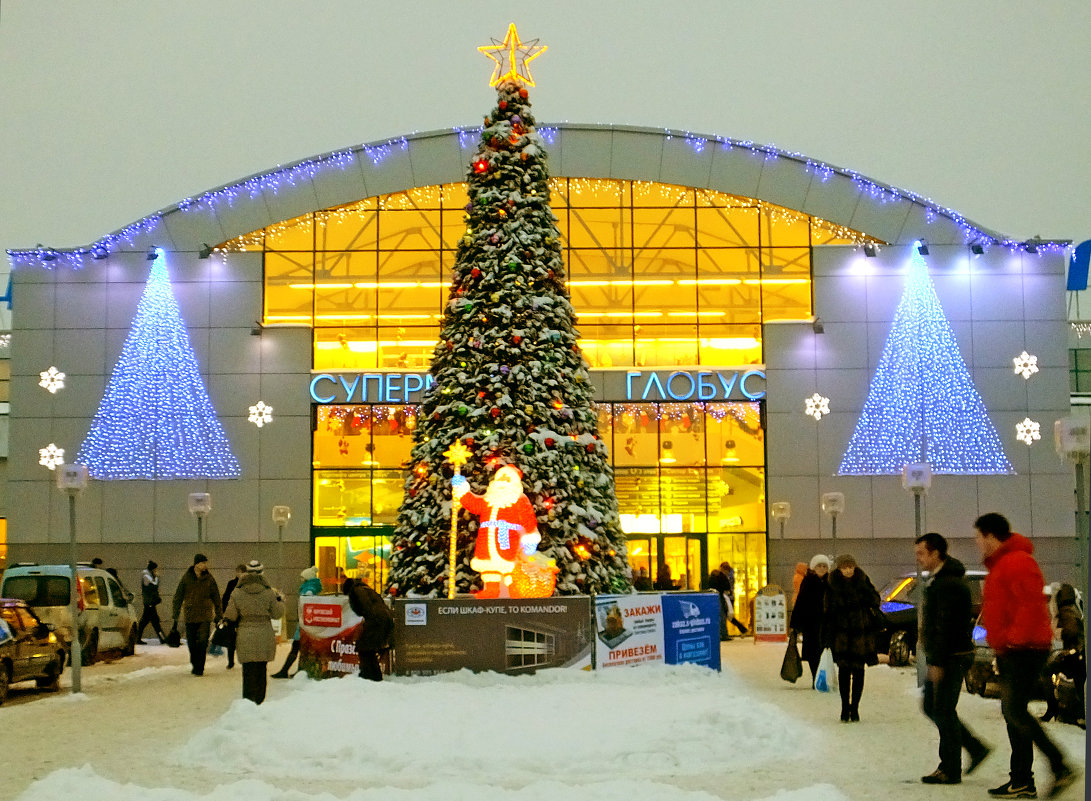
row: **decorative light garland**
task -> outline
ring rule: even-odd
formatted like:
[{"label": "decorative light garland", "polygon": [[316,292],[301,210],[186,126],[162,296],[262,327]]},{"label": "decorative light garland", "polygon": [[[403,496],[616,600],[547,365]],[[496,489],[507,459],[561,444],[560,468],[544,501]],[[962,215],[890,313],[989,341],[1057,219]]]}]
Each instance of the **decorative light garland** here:
[{"label": "decorative light garland", "polygon": [[88,465],[90,476],[101,479],[209,479],[238,478],[241,472],[204,387],[184,323],[160,253],[152,264],[151,272],[120,355],[87,435],[78,452],[77,462]]},{"label": "decorative light garland", "polygon": [[958,346],[940,304],[924,260],[914,246],[906,286],[893,321],[862,412],[838,470],[838,475],[867,475],[900,474],[905,464],[928,462],[936,473],[963,474],[1005,474],[1014,472],[959,351]]}]

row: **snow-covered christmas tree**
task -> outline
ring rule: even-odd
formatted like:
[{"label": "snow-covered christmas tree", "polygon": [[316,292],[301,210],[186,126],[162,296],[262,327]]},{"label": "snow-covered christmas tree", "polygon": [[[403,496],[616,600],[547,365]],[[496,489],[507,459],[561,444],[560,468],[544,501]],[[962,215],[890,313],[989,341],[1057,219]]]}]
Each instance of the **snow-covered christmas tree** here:
[{"label": "snow-covered christmas tree", "polygon": [[[558,594],[628,592],[632,585],[606,444],[599,437],[587,365],[582,356],[565,278],[560,237],[550,205],[546,156],[531,113],[526,86],[533,86],[526,64],[546,48],[519,41],[513,24],[504,42],[480,49],[498,63],[492,79],[499,101],[484,122],[481,144],[469,167],[465,234],[459,242],[452,285],[431,367],[435,385],[420,405],[403,501],[395,530],[388,585],[393,595],[447,596],[453,471],[444,454],[454,443],[462,443],[471,453],[463,472],[473,493],[483,493],[500,468],[511,463],[522,471],[522,487],[534,510],[541,539],[537,552],[556,561]],[[481,577],[470,567],[479,520],[462,510],[458,518],[455,591],[462,593],[482,587]]]}]

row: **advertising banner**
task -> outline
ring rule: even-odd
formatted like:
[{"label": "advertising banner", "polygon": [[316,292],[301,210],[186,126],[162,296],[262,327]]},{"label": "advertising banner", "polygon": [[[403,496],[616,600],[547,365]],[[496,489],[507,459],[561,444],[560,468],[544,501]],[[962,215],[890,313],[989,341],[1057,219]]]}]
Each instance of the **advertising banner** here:
[{"label": "advertising banner", "polygon": [[698,593],[671,593],[660,596],[664,626],[664,659],[667,664],[678,664],[689,663],[698,664],[717,670],[721,669],[719,629],[720,606],[718,594],[714,592]]},{"label": "advertising banner", "polygon": [[663,595],[647,594],[595,596],[596,649],[595,658],[595,668],[602,668],[632,665],[664,661],[664,634],[662,608]]},{"label": "advertising banner", "polygon": [[768,585],[759,591],[754,600],[754,615],[753,626],[755,641],[787,642],[787,608],[785,595],[779,585]]},{"label": "advertising banner", "polygon": [[545,668],[572,667],[590,669],[591,662],[590,599],[585,596],[533,599],[397,599],[394,603],[394,673],[401,675],[427,675],[467,668],[474,671],[493,671],[510,674],[528,673]]},{"label": "advertising banner", "polygon": [[353,612],[345,595],[328,596],[304,596],[300,598],[300,644],[299,667],[312,678],[328,678],[358,673],[359,661],[355,646],[363,620]]}]

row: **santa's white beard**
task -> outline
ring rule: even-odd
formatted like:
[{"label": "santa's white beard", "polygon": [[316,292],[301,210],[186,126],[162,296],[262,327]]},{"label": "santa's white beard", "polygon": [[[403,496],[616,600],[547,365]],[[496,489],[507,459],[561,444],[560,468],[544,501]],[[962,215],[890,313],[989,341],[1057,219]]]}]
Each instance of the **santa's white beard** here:
[{"label": "santa's white beard", "polygon": [[493,481],[488,485],[484,497],[486,504],[491,508],[506,508],[514,505],[523,493],[521,487],[510,482],[503,482]]}]

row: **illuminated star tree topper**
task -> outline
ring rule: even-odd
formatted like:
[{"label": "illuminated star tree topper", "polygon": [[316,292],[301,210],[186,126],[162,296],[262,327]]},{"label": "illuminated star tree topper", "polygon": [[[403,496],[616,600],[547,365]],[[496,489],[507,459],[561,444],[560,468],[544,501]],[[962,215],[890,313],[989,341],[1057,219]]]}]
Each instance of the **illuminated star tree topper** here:
[{"label": "illuminated star tree topper", "polygon": [[489,85],[496,86],[504,80],[511,80],[524,83],[530,86],[535,86],[528,67],[529,62],[543,53],[548,46],[538,45],[538,39],[525,42],[520,41],[515,24],[511,22],[503,42],[491,38],[493,44],[477,47],[480,51],[496,63]]},{"label": "illuminated star tree topper", "polygon": [[90,476],[99,479],[209,479],[237,478],[241,472],[203,383],[189,338],[161,255],[156,258],[121,353],[87,435],[79,451],[76,462],[87,465]]},{"label": "illuminated star tree topper", "polygon": [[905,464],[927,462],[935,473],[960,474],[1009,474],[1014,472],[966,366],[935,291],[924,260],[914,246],[906,286],[898,306],[862,411],[838,471],[838,475],[870,475],[899,474]]}]

